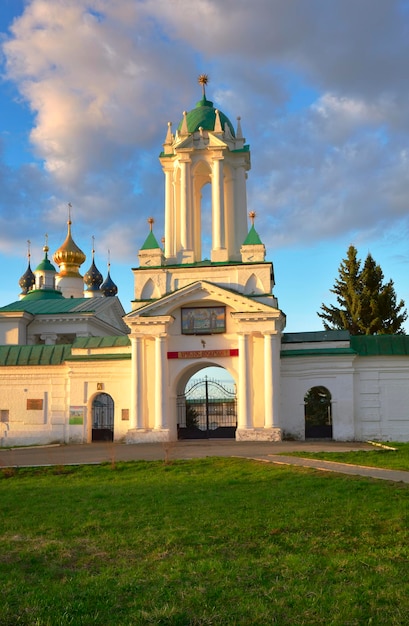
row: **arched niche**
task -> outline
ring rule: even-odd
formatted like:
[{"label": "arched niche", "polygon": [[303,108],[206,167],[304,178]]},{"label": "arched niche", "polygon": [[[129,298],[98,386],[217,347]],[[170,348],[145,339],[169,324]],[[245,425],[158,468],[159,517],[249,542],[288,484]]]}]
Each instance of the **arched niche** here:
[{"label": "arched niche", "polygon": [[142,290],[141,295],[141,299],[144,300],[148,300],[158,298],[160,297],[159,289],[158,288],[155,284],[151,278],[149,278],[145,284]]},{"label": "arched niche", "polygon": [[253,273],[252,273],[248,279],[245,285],[244,290],[244,294],[249,295],[258,294],[262,294],[264,290],[263,289],[263,285],[260,279]]}]

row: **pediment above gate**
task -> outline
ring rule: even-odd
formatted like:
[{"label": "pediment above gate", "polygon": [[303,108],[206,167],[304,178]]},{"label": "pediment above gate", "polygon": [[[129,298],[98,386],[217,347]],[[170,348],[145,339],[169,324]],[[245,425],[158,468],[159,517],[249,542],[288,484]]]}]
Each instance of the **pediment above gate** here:
[{"label": "pediment above gate", "polygon": [[172,293],[146,305],[128,314],[124,319],[130,327],[134,323],[140,324],[142,319],[151,318],[152,322],[156,317],[171,316],[176,309],[192,306],[223,305],[231,308],[236,317],[254,321],[258,320],[269,321],[275,320],[283,330],[285,323],[285,315],[278,309],[234,291],[226,289],[205,281],[197,281]]}]

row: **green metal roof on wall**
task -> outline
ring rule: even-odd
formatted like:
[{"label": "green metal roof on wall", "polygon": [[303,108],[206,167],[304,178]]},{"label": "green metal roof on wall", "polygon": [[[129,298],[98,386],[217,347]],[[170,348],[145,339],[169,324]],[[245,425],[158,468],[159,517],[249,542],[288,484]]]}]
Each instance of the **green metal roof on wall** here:
[{"label": "green metal roof on wall", "polygon": [[124,336],[114,336],[92,337],[86,337],[76,338],[73,344],[73,348],[83,349],[98,348],[123,347],[130,345],[130,338],[126,335]]},{"label": "green metal roof on wall", "polygon": [[106,348],[111,347],[122,347],[130,345],[129,337],[106,337],[79,338],[75,341],[73,346],[69,345],[45,345],[21,346],[17,345],[9,346],[0,346],[0,366],[37,366],[60,365],[67,361],[77,360],[81,361],[104,360],[126,360],[132,358],[130,353],[113,354],[81,355],[72,355],[72,348],[81,348],[85,347],[89,348],[96,347]]},{"label": "green metal roof on wall", "polygon": [[144,243],[141,248],[141,250],[160,249],[160,247],[152,231],[150,231]]},{"label": "green metal roof on wall", "polygon": [[345,347],[319,348],[308,348],[304,349],[301,347],[294,350],[283,350],[281,354],[285,357],[294,356],[310,356],[327,353],[328,354],[355,354],[363,357],[380,356],[409,356],[409,336],[405,335],[369,335],[351,336],[347,331],[339,330],[329,331],[321,331],[297,333],[284,333],[282,337],[282,343],[287,345],[291,344],[335,342],[340,341],[344,342],[349,340],[349,348]]},{"label": "green metal roof on wall", "polygon": [[54,346],[42,345],[34,345],[32,346],[0,346],[0,366],[25,366],[48,365],[59,365],[63,363],[71,353],[71,346],[67,345],[58,345]]},{"label": "green metal roof on wall", "polygon": [[0,313],[5,312],[27,312],[35,315],[68,313],[76,311],[80,311],[84,313],[92,313],[95,311],[96,303],[93,303],[91,298],[56,298],[32,299],[26,297],[22,299],[0,308]]},{"label": "green metal roof on wall", "polygon": [[405,335],[364,335],[360,336],[351,336],[350,346],[361,356],[405,356],[409,355],[409,336]]},{"label": "green metal roof on wall", "polygon": [[[201,127],[206,130],[214,131],[216,116],[216,110],[213,106],[213,102],[209,101],[204,97],[196,104],[195,108],[188,112],[186,116],[188,131],[190,133],[196,132]],[[222,128],[224,129],[226,122],[234,138],[235,132],[232,124],[226,115],[219,110],[219,115]],[[180,122],[178,129],[180,132],[183,122]]]},{"label": "green metal roof on wall", "polygon": [[243,243],[243,245],[263,245],[261,240],[253,225],[252,225],[248,233],[246,238]]},{"label": "green metal roof on wall", "polygon": [[281,357],[294,357],[317,356],[346,356],[344,355],[352,356],[357,353],[351,348],[343,347],[335,348],[312,348],[289,350],[281,350]]},{"label": "green metal roof on wall", "polygon": [[292,333],[284,333],[282,337],[282,343],[324,342],[331,341],[347,341],[351,338],[349,332],[345,330],[325,330],[321,331],[312,331]]}]

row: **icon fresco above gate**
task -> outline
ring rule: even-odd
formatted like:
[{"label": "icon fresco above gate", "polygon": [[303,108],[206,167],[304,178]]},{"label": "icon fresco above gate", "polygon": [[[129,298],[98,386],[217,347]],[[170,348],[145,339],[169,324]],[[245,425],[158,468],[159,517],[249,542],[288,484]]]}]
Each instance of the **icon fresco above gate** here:
[{"label": "icon fresco above gate", "polygon": [[181,314],[182,334],[193,335],[225,333],[226,331],[226,311],[224,306],[221,307],[213,306],[211,307],[197,307],[181,308]]}]

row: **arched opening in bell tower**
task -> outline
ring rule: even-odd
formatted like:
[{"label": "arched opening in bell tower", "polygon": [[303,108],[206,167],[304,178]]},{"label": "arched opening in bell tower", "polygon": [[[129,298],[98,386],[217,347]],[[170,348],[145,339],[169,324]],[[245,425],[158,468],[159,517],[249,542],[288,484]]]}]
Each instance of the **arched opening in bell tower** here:
[{"label": "arched opening in bell tower", "polygon": [[193,171],[193,194],[194,198],[193,219],[193,235],[195,255],[195,260],[200,261],[206,258],[210,259],[212,243],[212,186],[211,171],[209,165],[204,161],[199,161]]},{"label": "arched opening in bell tower", "polygon": [[210,260],[211,256],[212,240],[212,215],[211,192],[211,183],[205,183],[201,190],[201,260]]}]

